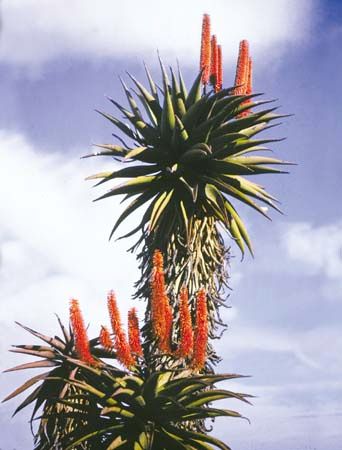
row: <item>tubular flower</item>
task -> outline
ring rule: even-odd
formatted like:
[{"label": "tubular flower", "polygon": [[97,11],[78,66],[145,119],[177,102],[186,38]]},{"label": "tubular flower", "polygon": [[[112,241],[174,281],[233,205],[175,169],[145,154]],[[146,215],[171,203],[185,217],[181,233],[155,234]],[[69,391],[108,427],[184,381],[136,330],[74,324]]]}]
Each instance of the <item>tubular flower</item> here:
[{"label": "tubular flower", "polygon": [[249,45],[247,40],[241,40],[239,48],[239,52],[237,64],[235,82],[235,86],[233,94],[236,95],[246,94],[248,77],[249,55]]},{"label": "tubular flower", "polygon": [[180,324],[180,344],[178,350],[178,356],[183,357],[187,357],[191,355],[193,351],[193,334],[191,316],[188,301],[188,292],[186,287],[183,287],[180,292],[179,316]]},{"label": "tubular flower", "polygon": [[163,266],[163,257],[161,252],[157,249],[154,253],[153,258],[153,269],[151,281],[151,317],[154,334],[158,341],[160,350],[166,352],[170,352],[170,342],[172,323],[172,312],[166,292],[166,289]]},{"label": "tubular flower", "polygon": [[135,362],[133,357],[123,329],[121,324],[120,313],[118,309],[114,292],[110,291],[107,297],[107,301],[109,314],[113,332],[115,339],[114,346],[116,353],[117,358],[122,364],[128,368],[130,368]]},{"label": "tubular flower", "polygon": [[101,326],[101,330],[100,332],[99,339],[101,344],[104,348],[109,350],[113,348],[114,346],[113,342],[111,338],[110,333],[107,327],[103,326]]},{"label": "tubular flower", "polygon": [[215,88],[215,92],[217,92],[221,90],[222,89],[223,81],[223,75],[222,56],[222,49],[221,45],[218,45],[217,48],[217,80]]},{"label": "tubular flower", "polygon": [[206,294],[203,288],[197,293],[196,316],[195,332],[194,341],[194,347],[192,363],[192,367],[198,370],[202,369],[205,365],[207,353],[208,331],[207,303]]},{"label": "tubular flower", "polygon": [[143,354],[140,338],[139,325],[138,319],[135,308],[132,308],[128,313],[128,336],[130,349],[132,353],[138,356],[142,356]]},{"label": "tubular flower", "polygon": [[89,342],[86,329],[82,315],[79,305],[78,300],[74,299],[71,299],[70,304],[70,320],[72,328],[74,335],[75,345],[76,351],[80,359],[85,362],[92,365],[96,365],[97,364],[90,352]]},{"label": "tubular flower", "polygon": [[217,40],[216,35],[212,35],[211,40],[211,54],[210,75],[210,81],[216,92],[217,81],[218,79],[218,51]]},{"label": "tubular flower", "polygon": [[205,85],[209,82],[210,68],[210,17],[207,13],[203,15],[202,30],[201,42],[200,65],[200,70],[203,70],[202,77],[202,83]]}]

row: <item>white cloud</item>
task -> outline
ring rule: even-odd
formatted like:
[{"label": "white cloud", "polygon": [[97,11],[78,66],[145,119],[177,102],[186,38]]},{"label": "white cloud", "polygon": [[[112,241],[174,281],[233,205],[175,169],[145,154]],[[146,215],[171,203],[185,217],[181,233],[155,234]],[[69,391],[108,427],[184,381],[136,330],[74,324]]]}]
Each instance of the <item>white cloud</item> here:
[{"label": "white cloud", "polygon": [[[313,369],[317,369],[321,366],[319,361],[321,356],[318,352],[311,352],[312,347],[310,344],[311,341],[307,342],[307,346],[303,344],[303,340],[306,336],[306,333],[294,333],[290,335],[283,330],[278,326],[277,328],[271,327],[266,328],[253,325],[246,326],[235,321],[230,328],[230,332],[226,339],[217,344],[219,354],[229,357],[239,356],[245,352],[268,352],[276,354],[286,354],[295,358],[300,365]],[[312,333],[313,337],[320,334],[315,329]]]},{"label": "white cloud", "polygon": [[[14,319],[44,332],[56,330],[54,311],[67,319],[68,299],[73,296],[80,300],[86,320],[92,323],[92,332],[97,333],[100,324],[107,321],[105,295],[112,288],[116,291],[124,315],[132,304],[130,297],[138,272],[134,256],[125,252],[129,242],[108,243],[108,236],[115,216],[112,212],[118,210],[118,202],[91,204],[95,194],[83,180],[85,176],[97,171],[96,162],[80,161],[76,152],[66,157],[57,154],[51,155],[36,150],[21,136],[0,132],[1,163],[0,178],[2,197],[0,208],[0,249],[1,255],[0,278],[1,291],[0,312],[0,324],[6,332],[6,340],[2,339],[0,346],[3,351],[12,343],[18,342],[18,336],[23,336],[13,323]],[[7,364],[9,356],[4,355],[1,364]],[[26,342],[31,337],[25,336]]]},{"label": "white cloud", "polygon": [[292,0],[246,0],[242,2],[219,0],[209,3],[204,0],[189,1],[175,0],[171,3],[166,4],[157,0],[118,2],[111,0],[100,0],[95,3],[91,0],[13,0],[3,2],[2,10],[3,18],[3,26],[0,52],[2,61],[15,64],[38,65],[62,56],[77,56],[94,60],[117,57],[143,58],[155,62],[155,49],[159,49],[164,57],[177,57],[185,64],[197,64],[199,49],[199,39],[202,13],[207,12],[212,16],[213,30],[218,36],[223,45],[225,58],[235,58],[239,40],[246,38],[252,42],[254,55],[261,54],[263,62],[283,47],[306,38],[312,25],[314,0],[303,0],[299,2]]},{"label": "white cloud", "polygon": [[287,253],[289,259],[295,263],[295,267],[291,266],[293,270],[300,270],[304,275],[313,276],[319,276],[322,283],[322,292],[325,297],[333,300],[337,298],[342,298],[342,222],[315,227],[308,223],[300,223],[288,224],[287,229],[283,236],[283,245]]},{"label": "white cloud", "polygon": [[290,258],[303,264],[310,270],[313,275],[320,274],[332,279],[342,279],[342,223],[324,225],[316,228],[307,223],[296,223],[289,225],[288,230],[284,236],[284,245]]}]

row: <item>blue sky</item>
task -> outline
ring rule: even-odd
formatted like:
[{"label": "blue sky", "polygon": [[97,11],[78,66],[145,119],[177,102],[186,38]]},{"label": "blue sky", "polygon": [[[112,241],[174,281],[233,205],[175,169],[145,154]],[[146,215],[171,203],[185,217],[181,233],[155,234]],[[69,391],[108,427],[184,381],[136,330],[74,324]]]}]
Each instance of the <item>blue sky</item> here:
[{"label": "blue sky", "polygon": [[[236,450],[341,450],[342,342],[340,319],[342,312],[342,215],[339,199],[342,158],[339,124],[342,113],[341,71],[342,5],[339,1],[281,0],[205,1],[173,2],[175,7],[164,10],[159,2],[130,0],[129,7],[104,0],[97,2],[96,10],[90,0],[76,1],[11,0],[2,4],[2,33],[0,43],[1,97],[0,124],[0,186],[2,197],[0,208],[0,293],[1,365],[5,368],[23,361],[7,351],[11,344],[31,342],[29,337],[13,324],[17,320],[45,332],[57,332],[53,312],[67,318],[68,298],[79,297],[93,334],[105,319],[105,293],[112,288],[116,289],[123,311],[132,306],[131,296],[137,272],[134,256],[125,252],[129,242],[108,243],[108,236],[119,205],[110,201],[91,204],[97,193],[83,179],[88,175],[111,166],[109,161],[79,160],[79,156],[89,153],[91,142],[111,142],[112,128],[94,112],[95,108],[111,111],[105,95],[123,100],[117,76],[128,71],[143,79],[142,59],[146,61],[158,78],[156,51],[157,47],[167,63],[174,64],[177,54],[188,83],[195,77],[198,65],[199,41],[202,12],[208,12],[223,47],[226,86],[232,84],[239,39],[249,39],[254,62],[254,87],[270,98],[279,98],[282,112],[293,113],[273,134],[288,138],[274,148],[279,157],[297,162],[290,175],[265,177],[265,186],[282,201],[284,216],[274,214],[271,224],[242,207],[255,247],[256,259],[248,257],[241,263],[237,249],[231,264],[231,309],[225,313],[230,328],[217,347],[224,359],[218,370],[251,374],[251,378],[229,386],[257,395],[253,407],[241,408],[252,423],[219,420],[214,430]],[[0,407],[0,448],[5,450],[32,448],[26,413],[10,419],[16,403],[12,401]],[[28,376],[23,373],[1,375],[1,398]]]}]

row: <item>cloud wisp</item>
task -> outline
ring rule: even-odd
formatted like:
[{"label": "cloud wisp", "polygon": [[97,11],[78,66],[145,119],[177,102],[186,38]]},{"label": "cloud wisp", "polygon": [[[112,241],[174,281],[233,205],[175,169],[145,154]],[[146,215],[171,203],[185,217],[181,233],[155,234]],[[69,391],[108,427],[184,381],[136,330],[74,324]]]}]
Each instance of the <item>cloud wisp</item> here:
[{"label": "cloud wisp", "polygon": [[61,57],[77,57],[96,61],[106,58],[143,58],[154,61],[157,47],[165,57],[177,57],[185,64],[197,63],[199,51],[199,39],[201,16],[204,12],[211,14],[215,29],[223,45],[225,58],[236,58],[237,44],[243,38],[250,39],[253,44],[255,54],[260,52],[265,60],[281,47],[299,41],[307,36],[311,26],[313,15],[313,0],[303,0],[299,2],[292,0],[248,0],[237,2],[218,0],[209,4],[204,0],[189,1],[175,0],[167,8],[163,2],[148,0],[142,3],[135,0],[118,4],[110,0],[100,0],[96,5],[90,0],[75,0],[71,2],[64,0],[52,0],[48,2],[41,0],[12,0],[2,5],[3,27],[0,48],[1,60],[6,63],[34,67]]}]

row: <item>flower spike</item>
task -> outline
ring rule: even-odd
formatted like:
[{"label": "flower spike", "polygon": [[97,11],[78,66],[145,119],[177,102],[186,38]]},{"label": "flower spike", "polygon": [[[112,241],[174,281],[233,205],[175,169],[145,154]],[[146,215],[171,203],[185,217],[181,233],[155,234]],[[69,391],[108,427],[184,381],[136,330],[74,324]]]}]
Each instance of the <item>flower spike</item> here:
[{"label": "flower spike", "polygon": [[117,304],[114,292],[110,291],[107,297],[107,304],[113,332],[115,338],[114,347],[116,351],[116,355],[118,360],[125,366],[129,368],[134,364],[134,360],[121,323],[120,314]]},{"label": "flower spike", "polygon": [[208,323],[207,302],[205,290],[201,289],[197,294],[196,313],[195,337],[194,340],[194,350],[193,354],[192,365],[194,369],[201,370],[204,366],[206,361],[207,353],[208,331]]},{"label": "flower spike", "polygon": [[78,300],[75,299],[71,299],[70,304],[70,319],[71,325],[74,335],[75,345],[76,351],[80,359],[85,362],[91,365],[95,365],[97,364],[95,360],[91,354],[90,349],[89,342],[86,329],[83,318],[80,308]]},{"label": "flower spike", "polygon": [[211,84],[214,88],[215,91],[216,89],[217,82],[218,78],[218,50],[216,34],[211,37],[211,54],[210,75],[210,82]]},{"label": "flower spike", "polygon": [[237,95],[246,94],[247,85],[248,77],[249,55],[249,44],[247,40],[241,40],[239,48],[239,52],[236,70],[235,83],[235,88],[232,94]]},{"label": "flower spike", "polygon": [[191,355],[193,351],[193,345],[194,343],[193,338],[193,334],[191,317],[188,300],[188,291],[186,287],[183,287],[180,292],[179,316],[180,324],[179,326],[180,330],[180,344],[177,352],[178,356],[183,357],[187,357]]},{"label": "flower spike", "polygon": [[139,324],[137,315],[136,310],[137,309],[133,308],[128,312],[128,331],[129,345],[132,353],[138,356],[143,356],[143,354],[140,337]]},{"label": "flower spike", "polygon": [[158,249],[154,251],[153,260],[153,268],[151,282],[151,317],[153,330],[154,334],[157,339],[160,350],[164,352],[171,352],[171,345],[170,341],[171,337],[172,321],[172,312],[167,295],[164,275],[163,262],[163,255]]},{"label": "flower spike", "polygon": [[201,42],[200,65],[200,70],[203,70],[202,77],[202,82],[205,86],[209,82],[210,68],[210,17],[207,13],[203,15],[202,30]]}]

